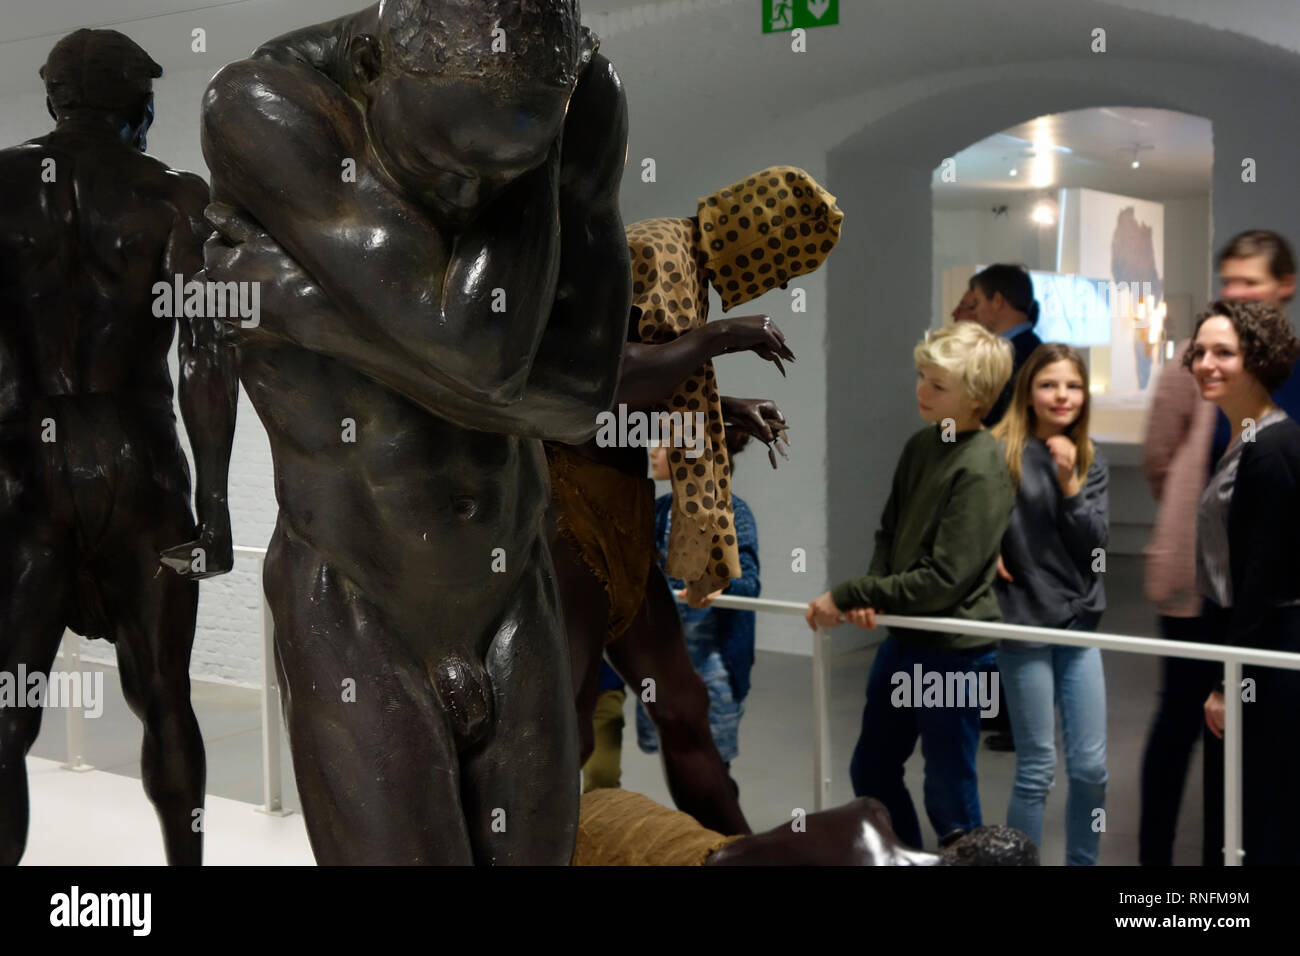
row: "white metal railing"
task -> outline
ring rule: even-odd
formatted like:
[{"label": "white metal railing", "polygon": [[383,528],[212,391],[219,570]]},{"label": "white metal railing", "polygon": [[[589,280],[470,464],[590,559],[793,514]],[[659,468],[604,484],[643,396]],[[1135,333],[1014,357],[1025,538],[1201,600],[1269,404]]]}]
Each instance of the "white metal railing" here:
[{"label": "white metal railing", "polygon": [[[960,619],[876,614],[877,626],[918,629],[1015,640],[1171,657],[1219,661],[1224,664],[1225,710],[1224,747],[1224,850],[1226,866],[1240,866],[1243,855],[1241,786],[1242,766],[1242,702],[1240,693],[1227,691],[1241,686],[1243,664],[1300,670],[1300,654],[1257,649],[1072,630],[973,621]],[[822,809],[829,792],[829,722],[828,697],[830,658],[826,631],[818,630],[813,636],[813,684],[815,740],[814,763],[815,809]],[[714,599],[713,606],[803,616],[808,612],[806,603],[724,596]]]},{"label": "white metal railing", "polygon": [[[1224,688],[1240,688],[1243,664],[1300,670],[1300,654],[1123,635],[942,618],[876,614],[878,628],[909,628],[987,637],[991,640],[1017,640],[1158,656],[1219,661],[1224,664]],[[269,606],[262,592],[262,669],[261,714],[263,778],[263,813],[284,814],[280,743],[282,723],[280,690],[275,667],[274,625]],[[820,629],[811,634],[814,735],[814,811],[825,809],[831,796],[830,719],[830,631]],[[1225,693],[1224,766],[1225,865],[1239,866],[1244,853],[1241,843],[1242,702],[1240,693]],[[721,595],[711,603],[715,607],[805,617],[807,603]],[[69,708],[67,728],[69,769],[89,769],[81,759],[81,708]],[[235,556],[257,560],[259,585],[263,578],[264,548],[234,547]],[[68,670],[80,668],[74,645],[65,647]]]}]

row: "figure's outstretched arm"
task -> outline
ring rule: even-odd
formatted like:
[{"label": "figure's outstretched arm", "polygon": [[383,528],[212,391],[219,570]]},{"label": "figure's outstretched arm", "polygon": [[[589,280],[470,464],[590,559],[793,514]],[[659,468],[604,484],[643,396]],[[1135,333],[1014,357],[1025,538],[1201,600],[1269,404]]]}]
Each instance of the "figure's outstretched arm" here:
[{"label": "figure's outstretched arm", "polygon": [[[177,545],[164,553],[164,563],[186,577],[203,578],[229,571],[233,565],[233,548],[227,496],[229,467],[236,420],[238,397],[237,359],[234,351],[224,344],[214,317],[186,317],[181,309],[178,338],[179,379],[178,396],[196,467],[195,505],[200,535],[195,542]],[[207,184],[196,175],[178,174],[177,216],[167,247],[161,275],[191,278],[203,268],[203,245],[212,229],[203,218],[209,195]],[[195,562],[194,548],[203,548],[202,565]]]},{"label": "figure's outstretched arm", "polygon": [[777,365],[784,372],[781,360],[794,361],[794,356],[785,343],[783,334],[768,315],[734,317],[711,322],[686,332],[670,342],[658,344],[627,343],[623,359],[623,369],[615,404],[625,404],[631,408],[646,409],[667,399],[681,382],[707,362],[719,355],[739,351],[752,351]]}]

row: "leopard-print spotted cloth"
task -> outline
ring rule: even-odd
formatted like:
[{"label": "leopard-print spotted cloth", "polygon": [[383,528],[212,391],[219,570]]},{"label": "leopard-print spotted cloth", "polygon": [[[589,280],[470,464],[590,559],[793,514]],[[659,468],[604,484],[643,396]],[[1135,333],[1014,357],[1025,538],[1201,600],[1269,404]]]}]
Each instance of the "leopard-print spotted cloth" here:
[{"label": "leopard-print spotted cloth", "polygon": [[[668,460],[675,499],[666,564],[667,573],[691,583],[707,580],[709,592],[724,588],[730,579],[741,575],[730,500],[730,468],[725,446],[721,409],[712,364],[707,362],[677,386],[668,403],[660,410],[694,416],[697,411],[706,414],[704,452],[697,458],[686,457],[687,447],[669,447]],[[640,311],[637,332],[642,344],[664,344],[706,323],[709,304],[699,226],[695,219],[653,219],[635,223],[627,229],[633,281],[633,306]]]},{"label": "leopard-print spotted cloth", "polygon": [[[637,330],[641,343],[664,344],[707,322],[709,282],[718,290],[726,311],[820,267],[839,240],[843,217],[834,197],[800,168],[775,165],[699,201],[697,218],[644,220],[627,228],[634,290],[633,306],[641,311]],[[666,567],[668,574],[691,583],[707,581],[709,592],[725,588],[730,579],[741,575],[731,504],[730,470],[719,398],[712,363],[706,363],[676,387],[664,411],[706,414],[706,446],[700,458],[687,458],[684,448],[671,447],[668,454],[674,501]]]}]

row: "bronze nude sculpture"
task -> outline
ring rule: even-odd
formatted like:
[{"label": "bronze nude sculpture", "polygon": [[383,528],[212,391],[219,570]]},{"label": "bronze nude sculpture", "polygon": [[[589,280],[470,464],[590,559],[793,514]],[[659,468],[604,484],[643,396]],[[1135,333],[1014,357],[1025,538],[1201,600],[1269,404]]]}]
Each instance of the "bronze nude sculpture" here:
[{"label": "bronze nude sculpture", "polygon": [[[167,859],[173,864],[199,864],[202,858],[205,753],[190,699],[188,670],[198,602],[198,579],[230,570],[232,557],[227,479],[236,412],[237,384],[232,360],[211,321],[161,301],[159,290],[190,279],[201,269],[209,189],[198,176],[174,171],[143,153],[153,114],[152,81],[162,70],[137,44],[113,30],[79,30],[56,43],[42,71],[55,130],[0,155],[0,440],[0,671],[48,675],[65,628],[114,643],[126,702],[143,723],[142,775],[145,791],[160,816]],[[25,758],[40,729],[41,707],[0,705],[0,863],[17,864],[26,846],[29,812]],[[197,469],[197,529],[190,505],[190,472],[176,432],[168,353],[179,324],[179,398]]]},{"label": "bronze nude sculpture", "polygon": [[280,514],[266,562],[265,588],[275,617],[277,658],[297,778],[314,854],[320,863],[569,863],[578,814],[577,734],[559,601],[543,526],[548,484],[541,439],[585,442],[615,394],[630,298],[630,273],[617,200],[626,153],[626,102],[618,76],[581,23],[575,0],[387,0],[351,16],[284,36],[218,73],[204,98],[202,134],[217,203],[208,213],[223,235],[210,243],[205,263],[212,280],[260,282],[262,321],[255,329],[226,323],[239,351],[241,378],[271,438]]}]

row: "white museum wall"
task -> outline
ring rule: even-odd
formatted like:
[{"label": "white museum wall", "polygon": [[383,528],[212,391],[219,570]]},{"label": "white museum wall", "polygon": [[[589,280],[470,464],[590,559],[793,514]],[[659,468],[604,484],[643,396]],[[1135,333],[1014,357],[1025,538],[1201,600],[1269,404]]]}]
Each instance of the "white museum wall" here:
[{"label": "white museum wall", "polygon": [[[1210,196],[1165,201],[1165,288],[1167,297],[1186,296],[1190,299],[1192,316],[1209,300],[1213,289],[1213,250],[1211,246]],[[1190,335],[1190,325],[1169,326],[1170,340],[1180,341]],[[1273,225],[1284,231],[1289,224],[1278,222]],[[1300,235],[1294,235],[1293,239],[1300,240]]]}]

